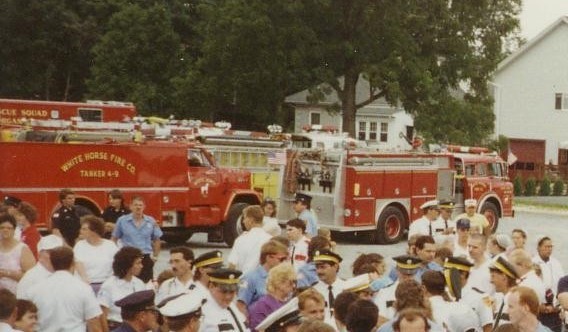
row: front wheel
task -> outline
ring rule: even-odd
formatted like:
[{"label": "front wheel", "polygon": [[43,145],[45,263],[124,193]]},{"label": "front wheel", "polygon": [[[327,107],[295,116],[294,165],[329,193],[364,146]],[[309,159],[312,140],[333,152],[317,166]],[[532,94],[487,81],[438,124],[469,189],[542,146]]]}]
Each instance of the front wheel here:
[{"label": "front wheel", "polygon": [[223,225],[223,237],[225,242],[231,247],[232,247],[236,239],[244,230],[241,222],[243,209],[250,205],[246,203],[235,203],[229,208],[228,216]]},{"label": "front wheel", "polygon": [[406,220],[404,212],[400,208],[393,206],[389,206],[383,210],[378,220],[376,233],[377,235],[377,242],[380,244],[391,244],[399,242],[402,238],[404,233],[404,229],[406,224]]},{"label": "front wheel", "polygon": [[490,227],[492,233],[495,233],[498,227],[499,221],[499,211],[497,207],[494,203],[490,202],[485,202],[482,206],[482,207],[480,211],[487,219],[489,221]]}]

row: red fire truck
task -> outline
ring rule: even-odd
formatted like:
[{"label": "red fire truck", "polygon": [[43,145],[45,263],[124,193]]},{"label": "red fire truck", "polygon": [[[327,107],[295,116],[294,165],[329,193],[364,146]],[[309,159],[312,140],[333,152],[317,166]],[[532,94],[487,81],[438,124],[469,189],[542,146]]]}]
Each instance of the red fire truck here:
[{"label": "red fire truck", "polygon": [[207,232],[211,241],[223,240],[231,245],[238,234],[239,220],[243,208],[251,204],[259,204],[260,198],[257,193],[250,189],[250,172],[232,169],[218,169],[210,154],[198,145],[186,142],[150,141],[143,143],[108,141],[93,143],[77,143],[71,144],[48,142],[0,142],[0,195],[13,195],[38,207],[38,226],[48,230],[52,212],[59,206],[58,193],[61,188],[72,188],[77,194],[76,204],[87,208],[97,216],[107,204],[107,191],[116,188],[123,191],[127,201],[135,194],[144,197],[147,207],[146,213],[155,217],[163,227],[165,241],[186,241],[194,232]]},{"label": "red fire truck", "polygon": [[316,213],[321,227],[326,227],[337,232],[369,236],[378,243],[394,243],[400,240],[411,222],[423,215],[419,207],[426,201],[434,199],[452,199],[455,203],[456,213],[463,211],[465,199],[474,198],[479,201],[478,212],[486,214],[495,230],[501,217],[512,216],[513,186],[507,176],[507,164],[496,154],[457,148],[443,153],[426,153],[416,152],[384,153],[368,149],[351,150],[347,149],[295,149],[289,152],[280,199],[279,220],[287,220],[294,217],[292,210],[293,193],[302,192],[313,196],[311,207]]},{"label": "red fire truck", "polygon": [[131,103],[125,102],[91,100],[84,103],[74,102],[40,101],[28,100],[0,99],[0,125],[20,124],[23,119],[48,120],[70,120],[73,118],[79,118],[84,121],[99,122],[123,121],[132,119],[137,115],[135,106]]}]

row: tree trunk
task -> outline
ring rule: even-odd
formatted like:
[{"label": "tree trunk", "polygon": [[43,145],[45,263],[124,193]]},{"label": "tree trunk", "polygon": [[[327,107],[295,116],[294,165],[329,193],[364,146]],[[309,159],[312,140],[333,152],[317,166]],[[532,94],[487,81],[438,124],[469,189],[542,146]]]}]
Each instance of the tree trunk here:
[{"label": "tree trunk", "polygon": [[344,79],[344,89],[343,87],[341,102],[342,100],[343,122],[343,132],[347,132],[352,138],[357,138],[355,131],[356,115],[357,108],[356,107],[356,85],[359,77],[359,73],[355,70],[347,70]]}]

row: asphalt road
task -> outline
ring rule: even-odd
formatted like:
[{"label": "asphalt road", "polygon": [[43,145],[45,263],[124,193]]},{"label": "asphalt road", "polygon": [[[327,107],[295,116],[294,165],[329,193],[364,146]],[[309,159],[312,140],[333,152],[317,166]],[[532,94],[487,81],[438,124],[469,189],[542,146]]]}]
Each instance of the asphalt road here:
[{"label": "asphalt road", "polygon": [[[498,229],[498,233],[505,233],[510,234],[513,229],[518,228],[524,229],[528,235],[527,247],[532,253],[536,253],[536,240],[539,234],[545,234],[552,238],[554,246],[553,255],[562,263],[565,270],[568,274],[568,241],[564,242],[568,237],[568,214],[564,213],[517,211],[515,218],[507,218],[501,219]],[[406,241],[391,245],[381,245],[365,243],[346,242],[338,241],[337,250],[344,260],[341,265],[340,274],[343,278],[350,277],[351,264],[356,257],[361,253],[367,252],[375,252],[379,253],[385,257],[392,257],[404,253],[406,248]],[[226,258],[231,250],[225,244],[207,243],[205,234],[195,234],[187,243],[197,256],[204,252],[216,249],[222,250]],[[163,247],[154,271],[158,273],[164,269],[168,268],[168,263],[169,255],[168,250],[171,246],[166,244]]]}]

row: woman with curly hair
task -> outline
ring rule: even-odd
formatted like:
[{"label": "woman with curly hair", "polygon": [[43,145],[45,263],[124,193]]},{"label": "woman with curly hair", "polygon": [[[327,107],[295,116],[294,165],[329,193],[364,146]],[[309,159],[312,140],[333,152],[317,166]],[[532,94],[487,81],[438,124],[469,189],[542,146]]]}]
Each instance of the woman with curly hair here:
[{"label": "woman with curly hair", "polygon": [[145,284],[137,277],[140,273],[142,269],[142,262],[143,254],[140,249],[132,247],[122,247],[115,255],[112,265],[113,275],[102,284],[97,297],[102,308],[103,314],[107,319],[110,331],[122,323],[121,312],[120,308],[114,304],[115,302],[134,292],[145,290],[146,288]]}]

